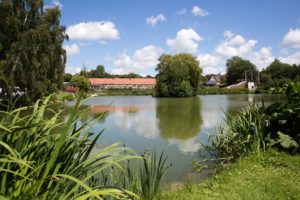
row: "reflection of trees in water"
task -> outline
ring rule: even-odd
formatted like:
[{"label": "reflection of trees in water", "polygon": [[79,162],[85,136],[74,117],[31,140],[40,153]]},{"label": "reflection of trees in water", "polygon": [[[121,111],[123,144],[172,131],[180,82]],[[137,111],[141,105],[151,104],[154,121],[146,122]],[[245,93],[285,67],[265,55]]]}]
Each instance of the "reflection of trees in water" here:
[{"label": "reflection of trees in water", "polygon": [[195,136],[199,133],[202,122],[201,114],[200,109],[200,100],[197,96],[193,98],[163,98],[157,100],[156,115],[159,122],[160,135],[164,138],[187,139]]}]

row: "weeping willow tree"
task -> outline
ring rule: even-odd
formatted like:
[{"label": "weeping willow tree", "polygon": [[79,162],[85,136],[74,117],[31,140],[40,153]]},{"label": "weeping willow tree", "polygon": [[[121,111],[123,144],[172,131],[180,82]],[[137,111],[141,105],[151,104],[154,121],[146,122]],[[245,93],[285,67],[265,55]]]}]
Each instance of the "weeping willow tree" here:
[{"label": "weeping willow tree", "polygon": [[64,27],[60,25],[60,11],[58,7],[44,9],[44,0],[0,0],[0,75],[6,79],[8,84],[1,85],[2,90],[0,94],[0,98],[5,99],[10,99],[13,95],[14,90],[17,88],[26,94],[30,101],[34,101],[50,93],[54,92],[62,87],[65,63],[66,63],[66,53],[62,46],[63,41],[67,38]]}]

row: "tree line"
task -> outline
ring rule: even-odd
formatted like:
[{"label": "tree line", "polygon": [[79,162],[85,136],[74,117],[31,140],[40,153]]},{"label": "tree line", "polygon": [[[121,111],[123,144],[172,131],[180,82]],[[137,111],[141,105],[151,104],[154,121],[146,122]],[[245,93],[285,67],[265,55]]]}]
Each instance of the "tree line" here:
[{"label": "tree line", "polygon": [[300,64],[295,64],[291,65],[280,61],[276,59],[268,66],[259,73],[255,65],[248,60],[243,59],[239,57],[235,56],[227,60],[226,64],[227,68],[226,78],[225,83],[228,85],[234,84],[244,80],[249,81],[253,81],[257,83],[257,85],[266,89],[273,87],[278,87],[283,85],[287,83],[300,81]]}]

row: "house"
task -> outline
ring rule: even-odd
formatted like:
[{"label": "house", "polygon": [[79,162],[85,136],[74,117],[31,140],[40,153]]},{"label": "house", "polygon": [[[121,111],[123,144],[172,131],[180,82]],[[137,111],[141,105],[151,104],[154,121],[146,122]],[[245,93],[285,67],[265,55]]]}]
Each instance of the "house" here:
[{"label": "house", "polygon": [[156,82],[155,78],[89,78],[89,80],[91,84],[91,88],[97,90],[117,89],[153,89],[155,86]]},{"label": "house", "polygon": [[208,87],[217,88],[219,88],[220,82],[220,74],[212,74],[205,76],[209,79],[208,80],[204,85]]}]

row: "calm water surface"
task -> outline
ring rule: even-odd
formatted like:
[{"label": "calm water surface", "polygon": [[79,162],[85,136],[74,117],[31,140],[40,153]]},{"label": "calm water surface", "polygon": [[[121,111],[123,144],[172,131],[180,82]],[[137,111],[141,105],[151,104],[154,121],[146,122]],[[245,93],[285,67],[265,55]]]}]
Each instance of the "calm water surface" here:
[{"label": "calm water surface", "polygon": [[207,144],[208,140],[208,134],[215,134],[215,127],[223,123],[224,112],[233,112],[253,102],[261,103],[262,99],[267,103],[279,100],[281,96],[267,95],[258,95],[250,94],[248,95],[201,95],[191,98],[154,98],[150,96],[127,96],[95,97],[85,101],[85,105],[91,106],[91,114],[103,112],[107,112],[103,119],[94,125],[94,129],[97,131],[104,129],[104,132],[97,144],[99,148],[118,142],[122,142],[127,146],[141,153],[147,148],[153,150],[164,151],[168,157],[169,162],[174,163],[167,175],[167,181],[183,181],[192,174],[193,170],[192,161],[199,158],[199,152],[202,148],[201,144]]}]

